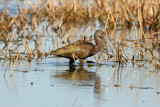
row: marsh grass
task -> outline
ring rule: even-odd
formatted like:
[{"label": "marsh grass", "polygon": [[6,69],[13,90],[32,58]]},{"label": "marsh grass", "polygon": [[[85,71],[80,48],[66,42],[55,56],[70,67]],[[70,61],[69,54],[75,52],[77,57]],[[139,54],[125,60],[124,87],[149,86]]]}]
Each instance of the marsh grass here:
[{"label": "marsh grass", "polygon": [[[7,13],[7,7],[4,12],[0,11],[0,41],[4,46],[0,48],[1,53],[0,60],[11,60],[9,61],[25,60],[32,61],[32,59],[45,57],[49,54],[51,49],[46,52],[41,48],[40,44],[45,44],[43,40],[39,41],[37,38],[41,36],[46,37],[51,37],[54,45],[52,50],[76,41],[78,40],[83,41],[88,41],[93,42],[92,37],[93,31],[97,29],[97,22],[99,27],[99,28],[103,28],[107,35],[106,35],[112,42],[115,49],[115,54],[114,59],[111,53],[103,52],[107,54],[107,58],[103,55],[97,58],[95,62],[99,62],[99,60],[109,60],[119,62],[119,64],[128,62],[142,66],[148,62],[152,62],[154,66],[160,66],[159,52],[160,46],[159,32],[160,26],[160,0],[91,0],[93,1],[87,0],[40,0],[42,1],[35,0],[34,5],[29,1],[24,1],[25,7],[21,7],[21,1],[18,7],[19,13],[14,17]],[[44,21],[45,23],[44,29],[39,29],[39,27]],[[131,48],[133,52],[132,54],[126,51]],[[31,41],[35,45],[31,47],[29,44]],[[40,34],[40,30],[48,34]],[[140,60],[145,62],[138,62]],[[129,31],[132,34],[128,34]]]}]

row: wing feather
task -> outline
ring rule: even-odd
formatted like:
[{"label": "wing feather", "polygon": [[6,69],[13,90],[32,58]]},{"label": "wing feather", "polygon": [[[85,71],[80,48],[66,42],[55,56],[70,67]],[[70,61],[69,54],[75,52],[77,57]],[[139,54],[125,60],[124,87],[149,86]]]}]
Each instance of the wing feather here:
[{"label": "wing feather", "polygon": [[74,54],[79,58],[84,59],[90,56],[92,51],[93,51],[94,47],[94,44],[87,42],[75,42],[77,43],[73,43],[64,47],[63,47],[51,52],[52,55],[54,55],[67,58],[73,58],[73,54]]}]

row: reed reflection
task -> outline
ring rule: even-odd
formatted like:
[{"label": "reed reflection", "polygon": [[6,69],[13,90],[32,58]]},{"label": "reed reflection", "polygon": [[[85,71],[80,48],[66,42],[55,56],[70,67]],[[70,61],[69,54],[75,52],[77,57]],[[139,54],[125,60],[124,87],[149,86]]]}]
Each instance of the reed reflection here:
[{"label": "reed reflection", "polygon": [[8,82],[8,81],[4,75],[4,80],[6,87],[8,90],[12,90],[13,88],[13,93],[14,91],[17,97],[18,94],[18,90],[15,82],[13,77],[10,77],[11,81]]}]

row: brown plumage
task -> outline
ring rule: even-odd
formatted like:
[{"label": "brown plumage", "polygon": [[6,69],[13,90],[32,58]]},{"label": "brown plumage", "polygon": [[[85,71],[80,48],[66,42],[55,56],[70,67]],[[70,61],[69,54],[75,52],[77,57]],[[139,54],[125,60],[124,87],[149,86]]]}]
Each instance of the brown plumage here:
[{"label": "brown plumage", "polygon": [[[104,48],[104,46],[106,42],[103,41],[107,39],[105,36],[105,33],[101,30],[97,30],[96,32],[95,30],[94,37],[95,41],[95,45],[89,42],[78,42],[72,43],[68,45],[63,47],[51,52],[51,55],[55,55],[59,57],[62,57],[70,59],[70,60],[69,64],[73,64],[74,62],[74,55],[80,59],[86,59],[86,58],[94,55],[100,51],[103,46]],[[83,63],[80,60],[81,64]],[[76,61],[76,58],[75,59]]]}]

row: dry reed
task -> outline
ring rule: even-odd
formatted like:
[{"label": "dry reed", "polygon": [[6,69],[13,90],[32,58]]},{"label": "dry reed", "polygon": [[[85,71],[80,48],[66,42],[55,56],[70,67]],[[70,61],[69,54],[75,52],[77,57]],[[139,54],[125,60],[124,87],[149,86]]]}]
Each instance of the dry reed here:
[{"label": "dry reed", "polygon": [[[0,48],[1,54],[1,59],[15,60],[13,56],[17,56],[16,59],[22,59],[31,61],[37,54],[37,57],[42,57],[48,55],[49,52],[42,52],[35,39],[37,34],[39,36],[39,27],[41,23],[46,22],[48,24],[44,26],[46,32],[48,32],[49,36],[53,36],[53,40],[56,44],[53,49],[55,49],[59,44],[63,45],[63,42],[65,45],[74,41],[71,39],[77,40],[76,35],[76,29],[81,29],[85,28],[85,27],[89,29],[87,33],[83,34],[83,31],[77,31],[80,35],[79,40],[90,41],[92,36],[87,36],[92,33],[96,27],[98,21],[98,25],[106,31],[108,37],[114,39],[114,42],[113,42],[116,53],[115,61],[117,61],[120,63],[129,61],[143,67],[143,65],[135,62],[135,60],[139,60],[138,55],[142,59],[146,58],[153,63],[158,66],[160,62],[159,55],[154,54],[153,50],[151,50],[149,44],[154,45],[151,46],[159,49],[160,45],[159,37],[158,36],[160,32],[160,0],[91,0],[52,0],[44,1],[46,0],[41,0],[41,5],[38,5],[40,1],[36,0],[34,4],[29,1],[24,1],[25,7],[18,6],[19,12],[15,17],[11,16],[7,11],[4,12],[0,11],[0,42],[6,45],[2,48],[4,49]],[[125,29],[132,30],[133,32],[138,32],[138,35],[135,33],[135,40],[128,45],[126,43],[128,36],[126,31],[122,30],[120,35],[116,33],[118,29]],[[136,53],[136,55],[127,55],[126,49],[131,48],[129,47],[135,46],[139,52]],[[33,41],[35,44],[35,48],[30,47],[28,43],[29,41]],[[19,49],[21,43],[25,49],[23,52],[18,53]],[[152,56],[147,55],[148,51],[151,51],[149,52]],[[142,40],[145,45],[140,44]],[[57,38],[53,35],[53,31],[55,35],[56,33]],[[99,62],[97,58],[95,62]],[[136,28],[134,31],[132,28]],[[86,37],[90,39],[88,40],[86,38]],[[50,35],[51,30],[52,34]],[[132,56],[133,58],[128,57]]]}]

